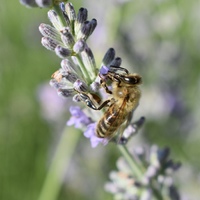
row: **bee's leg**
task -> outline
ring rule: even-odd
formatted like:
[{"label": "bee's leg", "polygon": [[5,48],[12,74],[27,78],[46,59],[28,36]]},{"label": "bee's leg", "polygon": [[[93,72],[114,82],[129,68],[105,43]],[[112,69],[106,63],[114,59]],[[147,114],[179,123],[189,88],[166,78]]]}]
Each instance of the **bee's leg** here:
[{"label": "bee's leg", "polygon": [[100,110],[109,104],[107,103],[110,103],[112,101],[109,99],[107,100],[106,100],[96,109],[98,110]]},{"label": "bee's leg", "polygon": [[112,94],[112,91],[109,90],[105,82],[100,81],[101,84],[104,89],[105,89],[106,93],[111,94]]},{"label": "bee's leg", "polygon": [[[118,87],[120,87],[121,81],[120,76],[123,76],[113,72],[108,72],[107,76],[106,77],[112,81],[116,82]],[[105,79],[100,76],[101,80],[100,82],[101,84],[105,89],[108,94],[109,92],[109,88],[108,90],[107,86],[105,82]],[[113,94],[112,93],[110,90],[111,93],[109,94]]]},{"label": "bee's leg", "polygon": [[101,75],[98,76],[101,78],[100,81],[101,86],[103,87],[108,94],[112,94],[112,91],[109,90],[105,81],[104,78],[101,77]]},{"label": "bee's leg", "polygon": [[98,107],[94,104],[90,97],[85,93],[80,93],[79,91],[79,95],[81,99],[81,100],[85,102],[87,106],[95,110],[100,110],[104,107],[108,105],[108,103],[112,100],[109,99],[105,101]]},{"label": "bee's leg", "polygon": [[89,107],[95,110],[96,110],[96,106],[95,105],[92,101],[90,97],[85,93],[77,91],[79,92],[79,96],[81,100],[82,101]]},{"label": "bee's leg", "polygon": [[115,69],[113,71],[115,72],[119,70],[119,71],[123,71],[127,74],[129,74],[129,72],[126,68],[118,67],[120,66],[115,66],[111,65],[110,68]]},{"label": "bee's leg", "polygon": [[117,86],[120,87],[121,85],[120,86],[121,82],[121,81],[118,75],[114,74],[112,78],[116,83],[117,81]]}]

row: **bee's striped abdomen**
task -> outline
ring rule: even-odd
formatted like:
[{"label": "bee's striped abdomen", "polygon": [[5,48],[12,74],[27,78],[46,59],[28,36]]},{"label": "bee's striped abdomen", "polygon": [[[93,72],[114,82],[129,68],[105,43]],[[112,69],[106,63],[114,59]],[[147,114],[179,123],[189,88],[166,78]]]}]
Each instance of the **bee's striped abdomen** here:
[{"label": "bee's striped abdomen", "polygon": [[97,137],[103,138],[107,138],[112,137],[113,133],[117,130],[120,125],[125,121],[125,117],[121,118],[122,109],[121,111],[118,106],[115,106],[113,105],[106,111],[103,117],[102,117],[97,125],[96,131]]}]

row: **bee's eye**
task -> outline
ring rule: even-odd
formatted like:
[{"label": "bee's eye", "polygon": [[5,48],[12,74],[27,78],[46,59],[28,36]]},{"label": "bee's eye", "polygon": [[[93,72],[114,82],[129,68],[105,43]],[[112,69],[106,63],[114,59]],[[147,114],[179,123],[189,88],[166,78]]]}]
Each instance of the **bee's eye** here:
[{"label": "bee's eye", "polygon": [[123,76],[123,81],[128,84],[133,85],[133,84],[137,84],[141,83],[141,77],[137,76],[125,76],[124,78]]}]

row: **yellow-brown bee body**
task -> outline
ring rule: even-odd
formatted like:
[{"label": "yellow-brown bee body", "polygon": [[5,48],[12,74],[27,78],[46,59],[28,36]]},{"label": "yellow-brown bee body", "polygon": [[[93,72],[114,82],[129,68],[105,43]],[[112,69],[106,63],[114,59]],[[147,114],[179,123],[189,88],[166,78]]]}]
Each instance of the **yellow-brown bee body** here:
[{"label": "yellow-brown bee body", "polygon": [[103,117],[100,120],[97,125],[96,131],[96,135],[101,138],[112,138],[120,127],[127,119],[129,115],[137,106],[138,105],[141,94],[141,93],[137,85],[141,83],[141,77],[140,77],[136,74],[132,74],[128,75],[119,75],[119,80],[121,80],[121,77],[130,79],[135,77],[140,79],[139,82],[133,83],[125,83],[122,81],[119,83],[118,81],[114,81],[112,84],[112,95],[111,95],[114,102],[113,102],[105,112]]},{"label": "yellow-brown bee body", "polygon": [[[120,127],[126,120],[128,121],[131,115],[133,110],[137,107],[141,94],[140,90],[138,85],[142,83],[142,77],[137,74],[129,74],[125,68],[120,67],[116,70],[120,70],[124,73],[117,73],[109,70],[106,74],[100,75],[101,80],[101,84],[107,93],[109,93],[111,98],[106,100],[100,105],[96,106],[94,102],[99,103],[101,101],[94,100],[93,95],[91,99],[91,93],[87,93],[78,91],[80,99],[85,102],[87,106],[95,110],[100,110],[108,106],[103,116],[99,121],[96,128],[96,133],[97,137],[102,138],[110,139],[115,136],[116,132]],[[111,82],[112,89],[110,91],[108,88],[109,82]]]}]

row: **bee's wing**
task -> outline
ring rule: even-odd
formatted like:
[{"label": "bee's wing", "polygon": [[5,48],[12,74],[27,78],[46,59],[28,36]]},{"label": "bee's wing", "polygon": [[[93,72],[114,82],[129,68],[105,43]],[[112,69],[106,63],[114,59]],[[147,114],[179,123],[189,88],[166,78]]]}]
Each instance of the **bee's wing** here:
[{"label": "bee's wing", "polygon": [[117,131],[118,133],[117,136],[118,134],[117,143],[120,143],[121,139],[122,141],[123,134],[125,130],[131,122],[133,115],[134,110],[132,111],[127,114],[127,118],[125,122],[121,125],[118,131]]},{"label": "bee's wing", "polygon": [[134,110],[130,111],[132,112],[129,112],[126,123],[126,127],[130,124],[133,117]]},{"label": "bee's wing", "polygon": [[[117,137],[117,141],[118,143],[121,138],[125,129],[130,122],[132,118],[133,112],[133,111],[129,112],[128,111],[125,121],[121,124],[120,124],[118,129],[111,135],[107,136],[109,135],[105,135],[106,140],[108,141],[112,139],[117,135],[119,135],[118,139]],[[124,100],[121,105],[118,109],[116,113],[115,112],[116,117],[114,121],[113,120],[113,124],[117,122],[118,121],[122,121],[119,119],[123,116],[119,116],[121,115],[121,111],[125,111],[124,110],[126,106],[126,101]],[[109,126],[112,127],[112,124]]]}]

